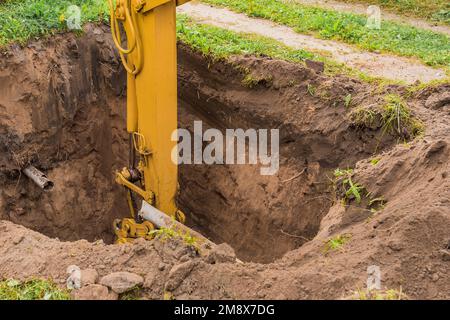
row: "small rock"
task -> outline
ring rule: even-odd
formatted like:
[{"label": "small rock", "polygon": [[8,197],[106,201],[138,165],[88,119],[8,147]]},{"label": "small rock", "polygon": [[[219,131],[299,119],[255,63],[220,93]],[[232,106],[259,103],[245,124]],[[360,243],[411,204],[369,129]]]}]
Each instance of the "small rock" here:
[{"label": "small rock", "polygon": [[94,284],[98,281],[98,272],[94,269],[90,268],[81,271],[81,285],[82,287],[87,285]]},{"label": "small rock", "polygon": [[439,251],[440,255],[441,255],[441,259],[444,261],[450,261],[450,251],[443,249]]},{"label": "small rock", "polygon": [[307,67],[313,70],[318,73],[323,73],[324,71],[324,64],[323,62],[315,61],[307,59],[305,61]]},{"label": "small rock", "polygon": [[120,294],[128,291],[132,289],[137,286],[143,285],[144,280],[141,276],[128,272],[115,272],[101,278],[100,284],[108,287],[112,289],[115,293]]},{"label": "small rock", "polygon": [[162,261],[160,264],[159,262],[158,269],[160,271],[164,271],[166,266]]},{"label": "small rock", "polygon": [[66,282],[67,286],[67,288],[71,290],[76,289],[80,289],[81,287],[81,271],[79,267],[75,265],[70,265],[67,269],[66,271],[69,275]]},{"label": "small rock", "polygon": [[166,291],[172,291],[178,288],[187,276],[191,273],[194,268],[198,263],[199,262],[193,261],[189,261],[173,266],[169,273],[168,281],[167,282],[165,286]]},{"label": "small rock", "polygon": [[186,262],[190,260],[191,260],[191,256],[188,254],[186,254],[182,256],[179,260],[181,262]]},{"label": "small rock", "polygon": [[15,238],[14,237],[13,244],[16,245],[23,241],[25,237],[23,236],[25,235],[21,235],[19,236]]},{"label": "small rock", "polygon": [[218,245],[212,249],[206,257],[206,262],[210,263],[211,264],[220,263],[235,262],[236,260],[236,255],[233,249],[228,245],[224,243],[219,245]]},{"label": "small rock", "polygon": [[432,276],[432,281],[436,282],[437,281],[439,280],[439,275],[436,273],[435,272]]},{"label": "small rock", "polygon": [[110,292],[107,287],[101,285],[95,284],[90,284],[78,290],[73,291],[72,296],[75,300],[118,300],[118,294],[114,292]]},{"label": "small rock", "polygon": [[392,241],[389,244],[388,242],[388,247],[393,251],[397,251],[397,252],[402,250],[403,249],[403,245],[401,243]]}]

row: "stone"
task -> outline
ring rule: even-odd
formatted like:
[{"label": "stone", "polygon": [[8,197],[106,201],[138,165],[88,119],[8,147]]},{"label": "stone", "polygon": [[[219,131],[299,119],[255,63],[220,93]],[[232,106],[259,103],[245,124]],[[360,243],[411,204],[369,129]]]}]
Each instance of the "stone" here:
[{"label": "stone", "polygon": [[229,245],[224,243],[225,244],[222,244],[218,245],[211,249],[206,258],[206,262],[210,263],[211,264],[220,263],[235,262],[236,260],[236,255],[233,249]]},{"label": "stone", "polygon": [[439,251],[441,256],[441,259],[444,261],[450,261],[450,251],[448,250],[443,249]]},{"label": "stone", "polygon": [[139,275],[128,272],[115,272],[101,278],[100,283],[102,285],[111,288],[115,293],[120,294],[128,291],[132,289],[137,286],[141,286],[144,281],[143,277],[139,276]]},{"label": "stone", "polygon": [[81,287],[81,271],[79,267],[75,265],[70,265],[67,269],[66,271],[69,276],[68,277],[66,281],[67,287],[67,288],[71,290],[74,289],[80,289]]},{"label": "stone", "polygon": [[118,300],[118,294],[114,292],[110,292],[108,288],[104,286],[96,284],[90,284],[72,292],[73,299],[78,300]]},{"label": "stone", "polygon": [[82,287],[87,285],[94,284],[98,281],[98,277],[99,277],[98,273],[95,269],[91,268],[86,269],[82,270],[81,271],[81,285]]},{"label": "stone", "polygon": [[160,264],[159,262],[158,269],[160,271],[164,271],[166,266],[162,261]]},{"label": "stone", "polygon": [[181,284],[187,277],[198,263],[199,262],[193,261],[189,261],[173,266],[169,273],[168,280],[165,286],[166,291],[172,291],[178,288]]}]

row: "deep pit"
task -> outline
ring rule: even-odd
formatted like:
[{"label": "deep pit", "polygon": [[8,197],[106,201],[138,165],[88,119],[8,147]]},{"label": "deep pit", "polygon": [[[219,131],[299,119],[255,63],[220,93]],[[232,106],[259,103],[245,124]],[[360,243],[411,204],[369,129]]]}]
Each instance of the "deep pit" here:
[{"label": "deep pit", "polygon": [[[359,160],[370,156],[392,142],[375,140],[376,131],[354,129],[348,120],[342,98],[351,93],[357,99],[371,99],[367,89],[362,84],[346,79],[330,79],[302,66],[264,58],[246,57],[236,58],[234,62],[211,61],[181,44],[179,48],[179,127],[192,129],[194,119],[201,119],[208,126],[220,129],[232,128],[280,129],[280,171],[274,176],[261,176],[257,165],[181,165],[179,206],[187,215],[187,223],[217,243],[227,242],[235,249],[239,258],[246,261],[271,262],[313,238],[318,231],[320,223],[334,201],[330,179],[335,168],[351,167]],[[128,215],[124,191],[113,182],[113,171],[128,164],[128,139],[125,129],[125,92],[126,78],[105,27],[89,26],[87,33],[81,37],[71,35],[31,44],[25,48],[12,48],[0,62],[0,182],[2,186],[0,197],[0,218],[11,221],[67,242],[79,239],[113,241],[112,220]],[[52,192],[43,192],[20,173],[20,168],[29,162],[45,172],[56,184]],[[248,73],[258,81],[249,86],[242,81]],[[315,95],[307,93],[311,85],[318,89]]]}]

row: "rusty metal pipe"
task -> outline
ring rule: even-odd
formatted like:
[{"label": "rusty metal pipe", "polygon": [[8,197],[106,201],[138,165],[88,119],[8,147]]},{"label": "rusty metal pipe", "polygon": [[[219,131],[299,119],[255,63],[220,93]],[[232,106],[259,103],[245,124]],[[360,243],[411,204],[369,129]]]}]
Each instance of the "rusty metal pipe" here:
[{"label": "rusty metal pipe", "polygon": [[24,169],[23,168],[23,173],[29,178],[38,186],[45,191],[50,191],[54,188],[54,183],[42,172],[33,166],[29,166]]}]

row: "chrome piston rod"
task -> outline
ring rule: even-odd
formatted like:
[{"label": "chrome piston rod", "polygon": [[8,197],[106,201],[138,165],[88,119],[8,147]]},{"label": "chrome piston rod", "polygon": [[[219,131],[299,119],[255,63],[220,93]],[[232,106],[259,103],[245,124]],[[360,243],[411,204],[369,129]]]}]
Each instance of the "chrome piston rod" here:
[{"label": "chrome piston rod", "polygon": [[49,191],[53,189],[54,185],[54,183],[42,172],[33,166],[29,166],[24,169],[23,168],[23,173],[29,178],[38,186],[42,189],[46,191]]},{"label": "chrome piston rod", "polygon": [[141,209],[139,213],[139,217],[152,223],[155,227],[160,228],[164,228],[173,229],[179,232],[183,233],[188,234],[198,240],[200,244],[206,248],[212,248],[216,245],[211,241],[199,233],[184,225],[151,205],[145,201],[143,201]]}]

